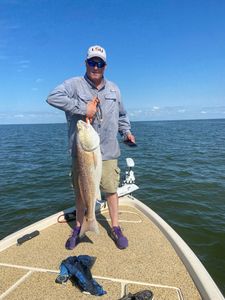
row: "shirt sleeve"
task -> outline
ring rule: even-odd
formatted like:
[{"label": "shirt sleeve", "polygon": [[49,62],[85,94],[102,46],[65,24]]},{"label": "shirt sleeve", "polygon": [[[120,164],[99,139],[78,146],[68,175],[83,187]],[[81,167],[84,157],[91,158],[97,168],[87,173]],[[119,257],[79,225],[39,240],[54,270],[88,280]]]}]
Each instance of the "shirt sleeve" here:
[{"label": "shirt sleeve", "polygon": [[131,127],[129,119],[126,111],[123,105],[121,98],[120,90],[118,88],[118,93],[119,111],[119,126],[118,128],[120,135],[126,137],[128,133],[129,135],[131,132]]},{"label": "shirt sleeve", "polygon": [[74,79],[70,79],[65,81],[61,84],[56,87],[49,95],[47,99],[47,103],[59,109],[72,114],[76,114],[85,115],[86,113],[86,103],[80,100],[76,95],[76,82]]}]

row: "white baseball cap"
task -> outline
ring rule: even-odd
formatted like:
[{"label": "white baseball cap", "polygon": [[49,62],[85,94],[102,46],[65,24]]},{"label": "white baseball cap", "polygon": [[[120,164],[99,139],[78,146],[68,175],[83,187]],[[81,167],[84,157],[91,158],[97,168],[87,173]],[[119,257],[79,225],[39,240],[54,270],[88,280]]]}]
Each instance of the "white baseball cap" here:
[{"label": "white baseball cap", "polygon": [[94,45],[96,46],[92,46],[88,49],[87,58],[88,59],[89,59],[93,57],[97,57],[101,58],[106,64],[106,54],[105,49],[98,45]]}]

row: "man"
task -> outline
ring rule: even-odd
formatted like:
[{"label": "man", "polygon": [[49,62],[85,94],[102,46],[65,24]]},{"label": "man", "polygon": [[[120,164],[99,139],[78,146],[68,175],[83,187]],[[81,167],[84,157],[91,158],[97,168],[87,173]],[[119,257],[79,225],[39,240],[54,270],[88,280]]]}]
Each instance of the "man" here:
[{"label": "man", "polygon": [[[117,138],[118,130],[124,139],[135,143],[135,139],[130,130],[130,123],[121,101],[120,91],[116,85],[104,78],[104,74],[106,67],[106,51],[100,46],[93,46],[88,49],[87,57],[85,61],[86,67],[86,73],[84,77],[75,77],[67,80],[52,91],[48,97],[47,102],[51,105],[64,111],[66,115],[68,126],[69,146],[73,161],[73,183],[75,188],[79,188],[76,181],[76,124],[78,120],[87,117],[92,120],[92,125],[100,137],[100,145],[103,163],[101,184],[101,189],[106,195],[112,227],[111,232],[111,236],[119,249],[124,249],[128,247],[128,240],[123,234],[118,223],[118,199],[117,190],[119,182],[119,169],[117,165],[117,160],[120,154],[120,150]],[[84,218],[85,208],[77,190],[76,205],[76,225],[71,235],[66,243],[66,248],[72,250],[77,244],[81,226]]]}]

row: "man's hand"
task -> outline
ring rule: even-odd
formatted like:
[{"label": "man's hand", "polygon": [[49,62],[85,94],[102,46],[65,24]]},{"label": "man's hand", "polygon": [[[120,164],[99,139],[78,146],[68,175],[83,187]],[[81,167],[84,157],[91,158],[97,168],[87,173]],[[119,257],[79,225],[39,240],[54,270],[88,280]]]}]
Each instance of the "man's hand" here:
[{"label": "man's hand", "polygon": [[128,134],[127,134],[124,140],[124,143],[127,145],[131,147],[137,147],[137,144],[135,142],[135,137],[130,133]]},{"label": "man's hand", "polygon": [[125,140],[125,141],[129,141],[133,143],[135,143],[135,136],[131,134],[127,134]]},{"label": "man's hand", "polygon": [[86,112],[86,116],[90,121],[91,123],[92,121],[92,120],[97,111],[97,104],[101,101],[96,97],[95,97],[90,101],[88,102]]}]

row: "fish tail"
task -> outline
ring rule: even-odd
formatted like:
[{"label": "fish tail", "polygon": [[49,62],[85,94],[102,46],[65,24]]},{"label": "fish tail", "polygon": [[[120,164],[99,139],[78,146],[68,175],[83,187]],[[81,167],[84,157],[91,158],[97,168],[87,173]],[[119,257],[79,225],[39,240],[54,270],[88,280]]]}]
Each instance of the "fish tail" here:
[{"label": "fish tail", "polygon": [[79,234],[80,236],[84,235],[85,232],[90,231],[94,232],[98,234],[99,234],[99,230],[97,220],[95,218],[90,220],[88,220],[85,216],[83,222],[83,223],[81,227],[80,234]]}]

